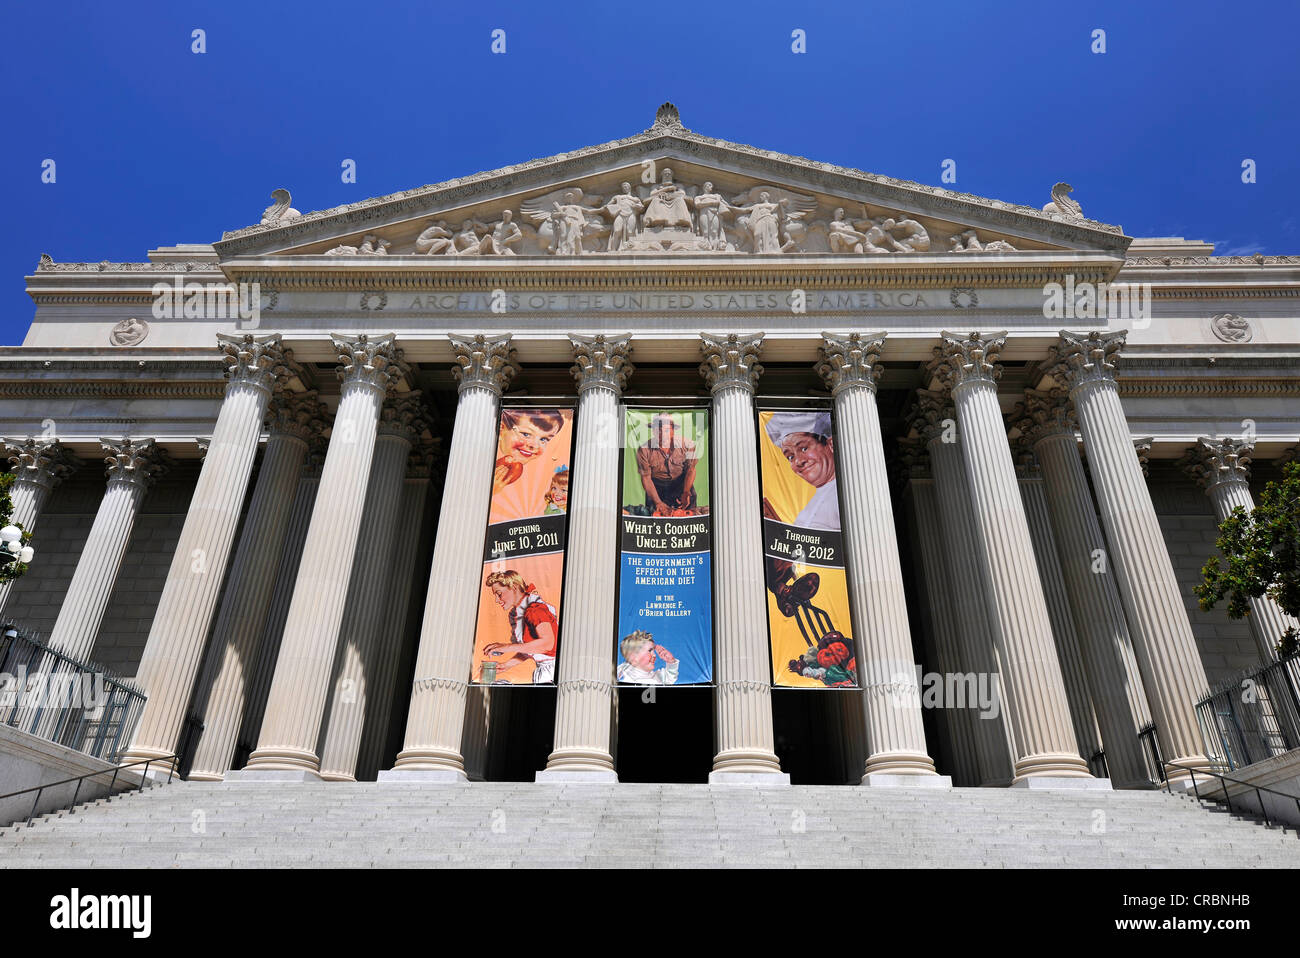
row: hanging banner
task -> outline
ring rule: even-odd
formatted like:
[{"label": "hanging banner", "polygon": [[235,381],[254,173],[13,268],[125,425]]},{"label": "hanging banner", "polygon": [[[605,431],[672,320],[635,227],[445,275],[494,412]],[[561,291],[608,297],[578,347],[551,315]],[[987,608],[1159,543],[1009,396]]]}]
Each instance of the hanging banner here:
[{"label": "hanging banner", "polygon": [[564,408],[510,407],[500,411],[497,454],[482,571],[471,683],[485,685],[554,685],[557,653],[567,516],[573,409]]},{"label": "hanging banner", "polygon": [[625,407],[625,442],[623,456],[618,629],[615,648],[617,681],[624,685],[685,685],[711,682],[713,676],[711,594],[711,532],[707,410],[698,408],[646,409]]},{"label": "hanging banner", "polygon": [[830,409],[805,408],[796,410],[759,410],[759,428],[765,568],[768,602],[768,617],[774,684],[778,686],[816,688],[857,688],[857,678],[840,520]]}]

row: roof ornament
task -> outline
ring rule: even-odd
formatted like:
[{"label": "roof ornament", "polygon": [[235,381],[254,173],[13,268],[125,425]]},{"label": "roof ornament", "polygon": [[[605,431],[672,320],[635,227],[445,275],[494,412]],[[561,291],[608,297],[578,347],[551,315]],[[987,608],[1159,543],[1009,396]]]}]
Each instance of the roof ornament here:
[{"label": "roof ornament", "polygon": [[677,107],[670,102],[665,102],[658,108],[652,130],[684,130]]},{"label": "roof ornament", "polygon": [[261,225],[266,226],[277,226],[288,220],[295,219],[303,215],[298,211],[290,206],[291,196],[288,190],[281,188],[273,191],[271,195],[275,202],[270,206],[266,208],[262,216]]},{"label": "roof ornament", "polygon": [[1080,204],[1068,195],[1073,192],[1073,187],[1066,183],[1056,183],[1051,191],[1052,201],[1043,207],[1043,211],[1050,214],[1058,214],[1068,219],[1084,219]]}]

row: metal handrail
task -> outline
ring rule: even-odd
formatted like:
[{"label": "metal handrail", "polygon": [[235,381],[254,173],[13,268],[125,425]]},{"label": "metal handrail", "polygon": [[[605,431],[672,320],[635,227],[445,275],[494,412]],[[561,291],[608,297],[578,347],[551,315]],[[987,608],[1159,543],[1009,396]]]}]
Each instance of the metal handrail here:
[{"label": "metal handrail", "polygon": [[[1163,766],[1181,769],[1190,773],[1194,793],[1198,801],[1202,801],[1196,781],[1196,771],[1221,779],[1223,798],[1229,812],[1233,812],[1231,799],[1226,786],[1227,781],[1254,789],[1266,826],[1272,824],[1260,793],[1267,792],[1296,802],[1297,811],[1300,815],[1300,796],[1292,795],[1266,786],[1262,786],[1229,776],[1204,768],[1199,769],[1178,763],[1164,762]],[[1166,782],[1169,793],[1173,793],[1172,784],[1166,774]]]},{"label": "metal handrail", "polygon": [[[103,769],[59,781],[31,787],[0,795],[0,802],[35,790],[36,794],[31,811],[26,820],[26,824],[30,824],[36,814],[41,794],[46,789],[74,782],[78,782],[72,801],[66,808],[76,807],[82,780],[106,774],[109,769]],[[119,771],[141,764],[145,766],[136,790],[141,791],[148,774],[148,767],[151,763],[166,761],[170,762],[168,773],[167,784],[171,784],[177,756],[174,754],[166,756],[136,761],[113,767],[112,777],[109,784],[109,797],[112,793]]]}]

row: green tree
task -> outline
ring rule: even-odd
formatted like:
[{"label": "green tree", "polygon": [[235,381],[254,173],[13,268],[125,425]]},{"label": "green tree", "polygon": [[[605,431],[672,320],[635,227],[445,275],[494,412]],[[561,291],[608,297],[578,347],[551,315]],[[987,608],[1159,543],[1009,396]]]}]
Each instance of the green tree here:
[{"label": "green tree", "polygon": [[[12,523],[12,511],[13,507],[9,489],[16,477],[11,473],[2,473],[0,477],[0,528],[6,527]],[[15,559],[7,561],[0,561],[0,583],[9,581],[18,577],[25,573],[28,567]],[[31,536],[24,530],[22,542],[26,546]]]},{"label": "green tree", "polygon": [[[1208,610],[1224,599],[1228,599],[1227,614],[1236,620],[1250,613],[1249,599],[1268,595],[1287,614],[1300,618],[1300,460],[1286,465],[1281,482],[1267,483],[1253,512],[1249,513],[1239,506],[1220,525],[1216,545],[1227,560],[1223,565],[1218,556],[1211,557],[1202,569],[1204,581],[1195,587],[1201,609]],[[1300,636],[1293,627],[1278,639],[1277,650],[1284,656],[1300,650]]]}]

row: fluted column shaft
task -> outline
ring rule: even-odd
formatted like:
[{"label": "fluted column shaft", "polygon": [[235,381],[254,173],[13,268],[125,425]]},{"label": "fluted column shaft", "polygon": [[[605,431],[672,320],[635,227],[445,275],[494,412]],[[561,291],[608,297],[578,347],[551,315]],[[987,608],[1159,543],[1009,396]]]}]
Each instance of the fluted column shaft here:
[{"label": "fluted column shaft", "polygon": [[[925,594],[938,668],[943,673],[960,673],[969,671],[963,663],[952,595],[954,577],[945,558],[951,547],[944,537],[940,519],[941,511],[934,481],[930,478],[912,477],[910,483],[912,512],[916,533],[914,538],[920,555]],[[947,729],[952,752],[954,780],[961,785],[979,784],[980,776],[975,738],[971,723],[976,720],[969,709],[943,708],[941,712]]]},{"label": "fluted column shaft", "polygon": [[340,667],[336,670],[321,754],[321,776],[327,780],[354,781],[368,699],[371,692],[385,605],[387,606],[392,547],[400,517],[401,493],[413,435],[391,433],[378,436],[366,494],[363,529],[353,560],[354,573],[349,588],[348,601],[341,630]]},{"label": "fluted column shaft", "polygon": [[267,772],[304,772],[314,775],[320,766],[316,752],[342,620],[353,570],[351,559],[360,531],[381,406],[386,392],[397,376],[391,335],[372,341],[362,335],[354,340],[334,337],[340,358],[343,382],[317,496],[289,611],[258,743],[243,774]]},{"label": "fluted column shaft", "polygon": [[1051,526],[1043,480],[1038,475],[1019,477],[1020,489],[1033,546],[1034,555],[1042,585],[1069,706],[1070,716],[1081,756],[1089,759],[1101,749],[1101,741],[1077,633],[1059,562],[1057,547]]},{"label": "fluted column shaft", "polygon": [[579,775],[587,779],[616,780],[610,742],[614,669],[612,636],[617,591],[620,457],[618,400],[631,372],[629,337],[598,335],[590,337],[570,336],[579,395],[569,509],[569,524],[564,617],[565,652],[559,664],[554,746],[539,781]]},{"label": "fluted column shaft", "polygon": [[944,335],[938,371],[950,386],[962,439],[961,443],[979,535],[977,540],[990,591],[990,610],[1002,676],[1003,700],[1010,718],[1016,752],[1015,773],[1017,782],[1034,777],[1092,777],[1078,753],[1059,661],[1053,643],[1051,625],[998,400],[993,359],[1001,345],[1000,337],[959,339]]},{"label": "fluted column shaft", "polygon": [[50,635],[49,646],[71,658],[85,661],[90,655],[120,567],[140,504],[157,469],[157,450],[152,440],[125,440],[118,442],[103,440],[109,466],[106,488]]},{"label": "fluted column shaft", "polygon": [[204,725],[188,779],[218,781],[231,766],[237,737],[275,583],[274,573],[280,561],[292,503],[309,446],[306,436],[275,430],[270,433],[244,524],[245,532],[236,550],[199,685],[199,698],[196,705]]},{"label": "fluted column shaft", "polygon": [[[1125,334],[1063,334],[1057,352],[1060,363],[1051,370],[1052,377],[1067,384],[1077,413],[1105,530],[1148,699],[1154,716],[1162,755],[1167,762],[1198,768],[1207,766],[1194,707],[1198,697],[1208,689],[1205,674],[1162,532],[1134,448],[1117,389],[1112,360]],[[1170,768],[1170,781],[1185,781],[1190,773]]]},{"label": "fluted column shaft", "polygon": [[763,552],[757,441],[753,394],[762,367],[756,362],[763,336],[703,335],[702,348],[707,361],[700,368],[712,391],[712,505],[715,565],[714,596],[716,648],[716,753],[710,781],[727,781],[729,775],[782,775],[774,746]]},{"label": "fluted column shaft", "polygon": [[259,652],[236,742],[236,755],[243,751],[245,760],[258,739],[273,679],[286,620],[320,481],[320,468],[323,463],[323,447],[317,444],[309,454],[309,458],[297,487],[290,510],[281,558],[273,577],[274,586],[259,644]]},{"label": "fluted column shaft", "polygon": [[1117,788],[1146,784],[1148,776],[1137,735],[1150,721],[1150,711],[1101,528],[1097,521],[1073,430],[1043,434],[1032,446],[1044,479],[1044,488],[1063,575],[1100,728],[1109,774]]},{"label": "fluted column shaft", "polygon": [[373,681],[367,688],[367,712],[358,763],[358,776],[367,779],[376,775],[384,761],[403,648],[408,636],[407,628],[418,548],[423,534],[423,519],[430,483],[430,464],[433,448],[429,443],[425,453],[418,446],[410,460],[420,460],[419,467],[409,468],[402,490],[401,515],[393,545],[389,578],[391,596],[384,610]]},{"label": "fluted column shaft", "polygon": [[227,388],[152,624],[136,678],[148,695],[132,744],[122,758],[125,762],[166,757],[176,751],[231,551],[254,462],[269,398],[287,374],[278,335],[259,338],[249,335],[241,337],[217,337],[229,363]]},{"label": "fluted column shaft", "polygon": [[835,417],[837,480],[843,495],[843,529],[853,626],[858,650],[858,670],[863,686],[868,753],[863,772],[864,781],[877,774],[935,776],[934,764],[927,751],[895,525],[876,397],[876,383],[884,334],[869,336],[853,333],[839,338],[824,333],[818,371],[832,391]]},{"label": "fluted column shaft", "polygon": [[456,780],[466,778],[460,751],[481,584],[483,557],[498,435],[498,403],[501,392],[519,370],[508,336],[493,340],[480,334],[462,340],[451,338],[460,365],[453,368],[460,380],[458,403],[420,637],[404,744],[392,770],[380,773],[380,780],[407,776]]},{"label": "fluted column shaft", "polygon": [[[963,661],[967,669],[979,675],[998,676],[998,689],[1001,696],[1001,676],[993,642],[993,630],[987,606],[969,486],[959,442],[945,442],[937,434],[927,445],[942,521],[942,534],[951,561],[948,578],[943,584],[946,601],[954,601]],[[979,769],[979,784],[986,786],[1006,786],[1015,777],[1011,759],[1011,737],[1004,709],[999,708],[996,714],[971,714]]]}]

